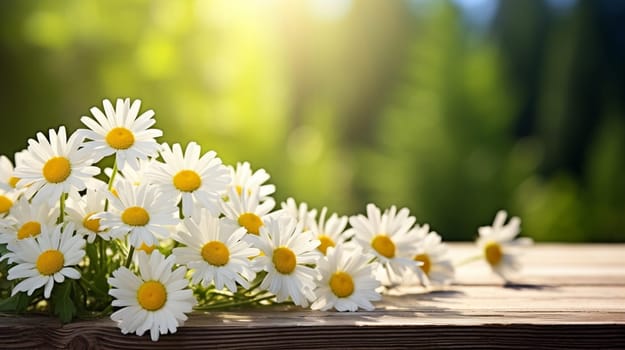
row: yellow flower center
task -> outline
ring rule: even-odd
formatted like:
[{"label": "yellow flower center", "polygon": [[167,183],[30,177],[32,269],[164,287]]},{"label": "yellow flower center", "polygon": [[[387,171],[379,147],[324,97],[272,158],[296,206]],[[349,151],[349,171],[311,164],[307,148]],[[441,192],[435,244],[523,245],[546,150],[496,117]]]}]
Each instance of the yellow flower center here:
[{"label": "yellow flower center", "polygon": [[134,136],[132,132],[126,128],[122,127],[117,127],[110,130],[107,135],[105,139],[109,146],[115,149],[120,150],[124,150],[130,148],[134,144],[135,140]]},{"label": "yellow flower center", "polygon": [[3,214],[8,213],[11,208],[13,204],[12,200],[7,197],[3,195],[0,195],[0,214]]},{"label": "yellow flower center", "polygon": [[328,236],[323,234],[318,236],[318,238],[321,242],[317,249],[325,255],[327,254],[327,249],[330,247],[335,247],[335,242]]},{"label": "yellow flower center", "polygon": [[258,215],[253,213],[245,213],[239,216],[238,221],[239,225],[246,228],[248,232],[259,236],[259,228],[264,225],[261,219]]},{"label": "yellow flower center", "polygon": [[142,243],[140,247],[136,249],[139,251],[143,251],[147,253],[148,254],[150,254],[156,249],[156,245],[151,245],[149,246],[144,243]]},{"label": "yellow flower center", "polygon": [[499,264],[503,257],[503,253],[500,244],[496,242],[488,242],[484,248],[484,251],[485,257],[487,261],[490,265],[494,266]]},{"label": "yellow flower center", "polygon": [[19,178],[12,176],[11,176],[8,181],[8,183],[12,188],[16,188],[18,181],[19,183],[20,178]]},{"label": "yellow flower center", "polygon": [[274,250],[273,255],[272,261],[277,271],[283,274],[288,274],[292,273],[295,269],[296,265],[296,257],[292,250],[286,247],[280,247]]},{"label": "yellow flower center", "polygon": [[173,183],[176,188],[177,189],[184,192],[192,192],[196,190],[200,187],[202,182],[200,176],[195,171],[191,170],[182,170],[175,175],[173,179]]},{"label": "yellow flower center", "polygon": [[342,298],[350,296],[354,290],[354,283],[351,275],[345,272],[336,272],[331,276],[329,285],[332,291],[337,297]]},{"label": "yellow flower center", "polygon": [[148,224],[150,217],[147,211],[143,207],[133,206],[135,207],[130,207],[124,210],[121,217],[123,222],[128,225],[133,226],[144,226]]},{"label": "yellow flower center", "polygon": [[40,254],[37,260],[36,265],[39,272],[43,275],[52,275],[60,271],[64,264],[64,255],[60,251],[56,250],[47,250]]},{"label": "yellow flower center", "polygon": [[97,234],[100,230],[100,219],[98,218],[90,218],[92,217],[94,213],[93,213],[86,215],[83,221],[83,226],[87,229]]},{"label": "yellow flower center", "polygon": [[428,275],[431,269],[431,261],[428,255],[423,253],[415,256],[414,259],[415,261],[419,261],[423,263],[420,267],[425,274]]},{"label": "yellow flower center", "polygon": [[30,237],[34,237],[40,234],[41,232],[41,226],[39,222],[34,221],[31,221],[24,223],[19,229],[17,233],[17,238],[21,240],[22,239]]},{"label": "yellow flower center", "polygon": [[201,250],[201,254],[204,260],[208,263],[215,266],[223,266],[227,264],[229,260],[230,253],[228,247],[220,241],[212,241],[207,243],[203,246]]},{"label": "yellow flower center", "polygon": [[59,183],[65,181],[69,176],[71,172],[71,165],[68,159],[64,157],[55,157],[50,159],[44,164],[43,171],[43,175],[46,180],[51,183]]},{"label": "yellow flower center", "polygon": [[149,311],[154,311],[158,310],[163,307],[167,299],[167,294],[165,286],[161,282],[152,280],[143,283],[139,288],[137,294],[137,299],[140,305],[145,309]]},{"label": "yellow flower center", "polygon": [[375,236],[370,245],[381,255],[389,259],[395,257],[395,245],[391,239],[387,235],[382,234]]}]

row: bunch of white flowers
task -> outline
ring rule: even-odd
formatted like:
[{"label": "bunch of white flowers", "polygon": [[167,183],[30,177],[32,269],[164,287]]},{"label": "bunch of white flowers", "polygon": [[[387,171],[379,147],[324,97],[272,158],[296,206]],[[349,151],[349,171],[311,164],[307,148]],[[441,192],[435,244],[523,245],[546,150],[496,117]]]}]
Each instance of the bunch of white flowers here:
[{"label": "bunch of white flowers", "polygon": [[[95,107],[81,121],[86,127],[68,136],[65,127],[38,134],[28,141],[28,148],[15,154],[15,166],[5,155],[0,158],[0,274],[9,281],[9,289],[0,290],[2,311],[49,310],[66,323],[77,315],[108,315],[117,322],[122,332],[142,335],[149,330],[152,341],[182,325],[190,311],[246,305],[264,305],[285,302],[321,310],[355,311],[359,309],[372,310],[386,288],[413,281],[430,288],[448,285],[453,280],[454,269],[440,236],[424,224],[418,224],[406,208],[398,209],[394,206],[382,211],[372,203],[366,207],[366,215],[342,216],[322,208],[317,219],[317,211],[289,197],[278,210],[273,195],[276,187],[266,183],[270,177],[263,169],[254,171],[248,162],[226,167],[214,151],[203,152],[198,144],[159,144],[156,140],[163,132],[154,128],[154,111],[140,112],[141,101],[119,98],[115,105],[104,99],[103,111]],[[479,243],[484,259],[501,275],[519,266],[507,247],[529,242],[514,239],[519,232],[519,218],[513,218],[507,226],[504,212],[498,214],[493,226],[479,228]],[[112,164],[112,168],[103,168],[102,164]]]}]

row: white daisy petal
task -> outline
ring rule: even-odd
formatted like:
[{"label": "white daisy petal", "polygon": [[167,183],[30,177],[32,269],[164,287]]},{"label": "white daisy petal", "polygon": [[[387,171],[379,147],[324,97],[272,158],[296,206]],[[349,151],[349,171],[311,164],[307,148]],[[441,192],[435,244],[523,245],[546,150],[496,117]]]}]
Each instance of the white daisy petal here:
[{"label": "white daisy petal", "polygon": [[91,130],[82,129],[77,132],[90,140],[84,143],[84,149],[89,152],[96,161],[115,153],[117,165],[121,169],[128,165],[134,168],[138,168],[140,159],[144,160],[155,155],[159,147],[154,138],[162,136],[162,131],[155,129],[149,129],[154,123],[154,112],[150,110],[137,117],[140,107],[140,100],[136,100],[131,104],[129,99],[118,99],[114,108],[109,100],[103,100],[104,113],[95,106],[90,110],[95,120],[88,117],[82,117],[81,121]]},{"label": "white daisy petal", "polygon": [[[80,279],[80,273],[69,265],[76,263],[65,257],[76,255],[84,256],[84,247],[86,242],[80,237],[74,235],[73,225],[69,224],[65,227],[61,225],[51,226],[45,225],[41,226],[41,233],[34,238],[19,240],[8,245],[9,251],[20,257],[19,263],[10,269],[7,278],[11,280],[25,278],[13,288],[13,294],[23,290],[30,295],[37,289],[44,286],[44,297],[49,299],[54,283],[62,283],[66,277],[74,279]],[[77,244],[67,246],[60,243],[67,240],[76,240]],[[31,254],[36,250],[38,254]],[[28,251],[32,253],[23,254]]]},{"label": "white daisy petal", "polygon": [[115,298],[114,305],[124,307],[111,315],[111,319],[117,322],[119,327],[124,334],[133,332],[140,336],[149,330],[151,340],[157,341],[161,334],[174,333],[187,317],[183,315],[178,318],[178,313],[190,312],[196,301],[192,294],[191,290],[181,288],[189,284],[184,278],[185,267],[171,271],[175,257],[170,255],[167,259],[156,249],[149,257],[144,253],[139,253],[139,276],[130,277],[133,273],[124,266],[113,272],[113,276],[109,279],[110,289],[109,294]]},{"label": "white daisy petal", "polygon": [[262,251],[264,256],[253,259],[257,269],[267,271],[267,275],[261,283],[261,288],[266,289],[275,295],[278,302],[284,301],[289,298],[297,305],[306,307],[315,297],[312,291],[317,274],[315,270],[304,265],[310,262],[316,263],[321,254],[315,250],[320,241],[314,240],[311,232],[302,232],[301,227],[294,219],[285,216],[280,218],[269,218],[261,228],[259,236],[249,235],[246,238]]},{"label": "white daisy petal", "polygon": [[49,130],[49,142],[42,133],[37,133],[37,140],[30,139],[28,149],[24,155],[22,164],[16,167],[14,176],[20,178],[19,185],[28,187],[24,194],[35,203],[47,202],[52,205],[60,199],[60,195],[64,193],[75,195],[80,191],[86,188],[93,176],[99,174],[99,168],[91,166],[93,160],[85,159],[79,149],[81,136],[74,134],[67,140],[65,128],[61,126],[58,133],[53,129]]},{"label": "white daisy petal", "polygon": [[[174,248],[173,253],[179,262],[187,265],[192,270],[191,275],[195,283],[201,283],[205,285],[214,284],[216,288],[220,290],[226,287],[233,293],[237,290],[236,283],[246,288],[255,276],[251,262],[248,258],[259,254],[259,250],[251,247],[250,243],[243,240],[245,233],[244,229],[230,224],[224,219],[220,219],[211,215],[208,210],[201,210],[191,218],[184,219],[182,227],[184,231],[179,233],[174,239],[188,247]],[[235,257],[242,252],[248,254],[242,260]]]},{"label": "white daisy petal", "polygon": [[[181,145],[177,143],[170,147],[168,143],[163,144],[160,153],[165,163],[156,162],[154,167],[147,173],[148,178],[167,196],[174,198],[178,201],[182,200],[183,213],[185,217],[193,215],[194,203],[200,202],[209,209],[213,209],[212,214],[217,215],[217,201],[221,194],[226,188],[230,180],[227,168],[221,165],[221,161],[213,150],[200,157],[201,148],[196,142],[190,142],[183,153]],[[206,158],[217,162],[216,167],[208,167],[205,163]]]},{"label": "white daisy petal", "polygon": [[478,229],[480,235],[476,241],[484,259],[495,273],[502,277],[505,280],[510,280],[520,268],[518,261],[515,256],[518,252],[518,248],[532,244],[532,240],[528,238],[514,238],[519,234],[521,221],[518,217],[511,218],[509,222],[505,224],[507,212],[503,210],[497,212],[492,226],[485,226]]},{"label": "white daisy petal", "polygon": [[376,274],[383,285],[388,286],[403,283],[407,274],[418,274],[420,263],[413,260],[413,253],[417,247],[418,241],[411,238],[411,235],[407,234],[416,220],[414,217],[410,216],[407,209],[401,209],[398,213],[397,208],[393,206],[382,213],[374,204],[367,204],[367,216],[360,215],[350,217],[349,221],[353,230],[353,242],[359,246],[366,253],[371,253],[379,263]]}]

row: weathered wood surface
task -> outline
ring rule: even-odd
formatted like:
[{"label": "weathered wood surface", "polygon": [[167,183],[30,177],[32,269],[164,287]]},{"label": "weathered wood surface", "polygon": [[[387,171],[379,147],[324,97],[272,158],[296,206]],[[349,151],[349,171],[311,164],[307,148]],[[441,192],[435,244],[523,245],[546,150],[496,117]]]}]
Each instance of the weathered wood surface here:
[{"label": "weathered wood surface", "polygon": [[[194,314],[176,334],[162,336],[158,343],[152,343],[147,336],[122,335],[113,322],[107,319],[76,322],[63,326],[53,319],[33,316],[26,317],[0,316],[0,349],[19,348],[125,348],[129,349],[158,348],[202,349],[357,348],[593,348],[625,348],[625,245],[586,245],[540,244],[527,250],[522,259],[524,269],[514,285],[505,285],[479,261],[458,268],[456,283],[447,289],[428,293],[417,287],[403,288],[385,296],[374,311],[353,313],[319,312],[290,307],[233,310]],[[451,244],[450,251],[458,260],[473,254],[473,246],[468,244]]]}]

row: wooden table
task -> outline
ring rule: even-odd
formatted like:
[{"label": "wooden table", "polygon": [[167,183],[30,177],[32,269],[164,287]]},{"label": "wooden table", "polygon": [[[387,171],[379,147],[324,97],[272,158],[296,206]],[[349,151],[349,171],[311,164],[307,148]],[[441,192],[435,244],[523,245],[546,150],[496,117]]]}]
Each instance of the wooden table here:
[{"label": "wooden table", "polygon": [[[43,317],[0,317],[0,349],[41,347],[84,348],[90,345],[95,347],[136,349],[149,348],[211,349],[348,348],[525,348],[625,348],[625,244],[604,245],[539,244],[527,250],[522,259],[524,269],[517,284],[506,286],[480,262],[465,265],[457,270],[457,283],[445,290],[427,293],[419,288],[403,288],[385,296],[374,311],[353,313],[319,312],[290,307],[277,307],[192,314],[189,321],[173,335],[164,335],[156,344],[149,341],[148,336],[122,335],[110,319],[77,322],[62,326],[55,320]],[[455,243],[450,245],[450,252],[459,258],[470,256],[475,248],[470,244]]]}]

